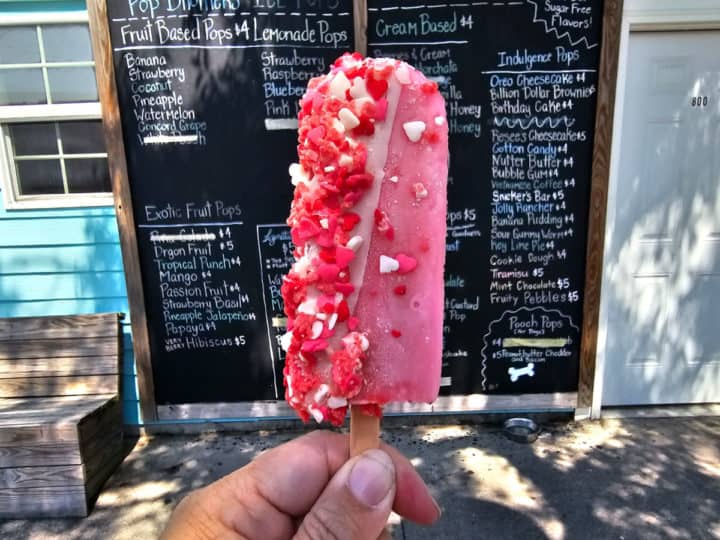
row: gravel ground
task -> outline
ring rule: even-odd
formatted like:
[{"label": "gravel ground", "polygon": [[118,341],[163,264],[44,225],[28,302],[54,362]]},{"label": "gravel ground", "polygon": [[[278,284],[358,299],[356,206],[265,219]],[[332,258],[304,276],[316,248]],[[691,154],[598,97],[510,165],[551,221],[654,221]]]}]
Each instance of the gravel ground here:
[{"label": "gravel ground", "polygon": [[[395,539],[625,539],[720,539],[720,417],[701,418],[641,419],[545,425],[536,443],[528,445],[508,441],[497,426],[450,425],[427,427],[394,427],[385,431],[382,437],[405,453],[430,485],[445,512],[437,525],[428,529],[395,518],[391,520]],[[125,461],[105,486],[90,517],[83,519],[62,519],[0,521],[0,539],[117,539],[140,540],[157,538],[175,505],[186,493],[248,463],[257,454],[297,436],[299,432],[260,432],[254,433],[230,432],[165,436],[138,439]]]}]

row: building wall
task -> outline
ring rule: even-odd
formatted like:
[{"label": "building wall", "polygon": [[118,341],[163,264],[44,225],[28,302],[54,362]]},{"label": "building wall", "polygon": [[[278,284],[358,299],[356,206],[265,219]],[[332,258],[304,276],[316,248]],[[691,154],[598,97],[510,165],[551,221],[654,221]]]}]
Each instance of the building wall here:
[{"label": "building wall", "polygon": [[[6,210],[0,197],[0,317],[12,317],[116,312],[129,313],[116,218],[112,207],[76,209],[28,210]],[[138,398],[129,320],[127,315],[123,323],[124,343],[124,357],[122,363],[124,415],[126,423],[135,424],[139,423]]]},{"label": "building wall", "polygon": [[[140,424],[139,406],[126,289],[116,219],[113,207],[35,210],[7,210],[0,195],[0,317],[11,317],[119,312],[123,314],[124,356],[122,360],[122,397],[125,424]],[[10,18],[32,13],[84,11],[84,0],[0,0],[0,17]],[[0,188],[7,184],[0,182]]]}]

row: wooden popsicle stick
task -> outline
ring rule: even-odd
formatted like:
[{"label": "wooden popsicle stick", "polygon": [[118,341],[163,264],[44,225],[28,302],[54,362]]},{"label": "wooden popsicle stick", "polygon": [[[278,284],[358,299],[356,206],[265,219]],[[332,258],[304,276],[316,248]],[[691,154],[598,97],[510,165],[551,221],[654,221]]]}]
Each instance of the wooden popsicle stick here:
[{"label": "wooden popsicle stick", "polygon": [[350,406],[350,412],[351,416],[350,423],[350,457],[355,456],[369,449],[374,449],[379,447],[380,441],[379,437],[380,433],[380,417],[365,414],[360,407]]}]

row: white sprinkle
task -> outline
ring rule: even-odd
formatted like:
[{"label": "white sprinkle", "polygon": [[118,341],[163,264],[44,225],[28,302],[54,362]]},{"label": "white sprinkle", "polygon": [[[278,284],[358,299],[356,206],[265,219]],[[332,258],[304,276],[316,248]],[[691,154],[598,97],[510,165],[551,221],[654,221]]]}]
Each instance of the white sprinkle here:
[{"label": "white sprinkle", "polygon": [[329,91],[331,95],[339,99],[346,99],[346,91],[351,87],[350,82],[343,71],[339,71],[330,83],[329,87]]},{"label": "white sprinkle", "polygon": [[376,59],[373,66],[373,70],[377,72],[378,73],[382,73],[382,72],[388,64],[388,63],[392,62],[392,60],[385,58],[379,58],[377,59]]},{"label": "white sprinkle", "polygon": [[327,325],[329,330],[333,330],[336,324],[338,319],[338,315],[337,313],[333,313],[330,317]]},{"label": "white sprinkle", "polygon": [[345,127],[339,119],[335,118],[334,117],[332,124],[334,129],[340,133],[340,134],[344,134],[345,132]]},{"label": "white sprinkle", "polygon": [[316,301],[314,300],[306,300],[298,306],[297,312],[301,313],[314,316],[317,312]]},{"label": "white sprinkle", "polygon": [[321,384],[318,389],[314,395],[314,401],[317,403],[321,403],[327,396],[330,392],[330,387],[326,384]]},{"label": "white sprinkle", "polygon": [[362,77],[355,77],[352,82],[352,86],[349,91],[350,95],[353,99],[365,98],[369,97],[365,81]]},{"label": "white sprinkle", "polygon": [[293,390],[291,384],[292,378],[289,374],[286,377],[286,382],[288,394],[288,397],[291,398],[293,397]]},{"label": "white sprinkle", "polygon": [[322,333],[323,327],[323,323],[320,321],[314,321],[312,325],[312,330],[311,339],[318,339]]},{"label": "white sprinkle", "polygon": [[343,301],[343,297],[342,293],[337,292],[334,297],[334,302],[336,305]]},{"label": "white sprinkle", "polygon": [[287,332],[281,336],[280,341],[281,346],[282,350],[286,352],[288,351],[291,344],[292,338],[293,336],[292,331]]},{"label": "white sprinkle", "polygon": [[347,154],[344,153],[340,155],[338,162],[340,166],[345,167],[351,167],[353,164],[353,160],[351,156]]},{"label": "white sprinkle", "polygon": [[305,171],[301,165],[297,163],[292,163],[289,167],[288,171],[290,175],[292,185],[296,186],[300,183],[309,184],[309,174]]},{"label": "white sprinkle", "polygon": [[319,247],[313,242],[307,242],[305,245],[304,255],[308,257],[311,260],[319,256]]},{"label": "white sprinkle", "polygon": [[445,118],[441,116],[436,116],[434,119],[434,123],[438,126],[442,126],[445,122]]},{"label": "white sprinkle", "polygon": [[293,271],[303,277],[305,277],[310,268],[311,264],[310,260],[307,256],[303,256],[297,260],[293,265]]},{"label": "white sprinkle", "polygon": [[361,350],[364,352],[368,350],[369,348],[369,341],[365,335],[364,334],[360,334],[360,342]]},{"label": "white sprinkle", "polygon": [[318,320],[325,321],[327,318],[327,314],[322,312],[318,312],[315,316]]},{"label": "white sprinkle", "polygon": [[347,55],[343,57],[342,58],[342,65],[347,69],[351,69],[359,66],[363,63],[348,55]]},{"label": "white sprinkle", "polygon": [[403,124],[403,128],[409,140],[413,142],[417,142],[421,139],[422,135],[426,128],[426,124],[422,121],[411,121]]},{"label": "white sprinkle", "polygon": [[397,67],[394,73],[396,78],[400,84],[405,85],[410,84],[411,80],[410,73],[408,65],[404,63],[400,63]]},{"label": "white sprinkle", "polygon": [[331,165],[332,166],[328,166],[324,167],[324,172],[329,173],[335,171],[335,167]]},{"label": "white sprinkle", "polygon": [[413,189],[417,200],[421,200],[427,197],[428,196],[428,192],[424,185],[424,184],[418,182],[418,183],[413,184]]},{"label": "white sprinkle", "polygon": [[329,227],[329,222],[328,218],[321,218],[319,221],[320,224],[323,229],[328,229]]},{"label": "white sprinkle", "polygon": [[347,405],[347,399],[343,397],[330,396],[327,401],[328,407],[332,409],[336,409]]},{"label": "white sprinkle", "polygon": [[399,179],[398,176],[393,176],[389,178],[390,181],[394,183],[398,183]]},{"label": "white sprinkle", "polygon": [[357,235],[352,237],[347,241],[346,247],[354,251],[356,251],[360,246],[363,242],[363,238],[361,236]]},{"label": "white sprinkle", "polygon": [[399,268],[399,262],[395,259],[391,257],[384,255],[380,255],[379,266],[379,270],[381,274],[389,273],[397,271]]},{"label": "white sprinkle", "polygon": [[311,406],[307,409],[316,421],[317,423],[321,423],[324,419],[324,417],[321,411]]},{"label": "white sprinkle", "polygon": [[352,111],[347,108],[342,108],[338,113],[339,120],[341,121],[345,128],[349,130],[352,129],[360,124],[359,120]]}]

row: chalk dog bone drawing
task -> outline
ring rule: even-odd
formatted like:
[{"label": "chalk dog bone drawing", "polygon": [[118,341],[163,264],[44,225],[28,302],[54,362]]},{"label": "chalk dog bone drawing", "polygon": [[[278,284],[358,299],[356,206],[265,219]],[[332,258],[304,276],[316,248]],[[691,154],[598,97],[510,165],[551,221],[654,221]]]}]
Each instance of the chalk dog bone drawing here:
[{"label": "chalk dog bone drawing", "polygon": [[535,373],[534,370],[534,363],[528,363],[525,367],[521,368],[517,368],[511,367],[507,370],[510,377],[511,382],[516,382],[521,376],[525,376],[533,377]]}]

